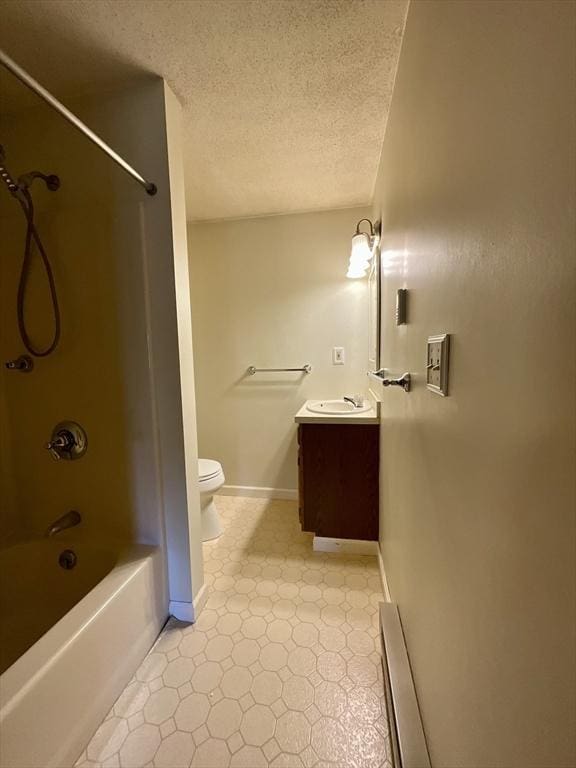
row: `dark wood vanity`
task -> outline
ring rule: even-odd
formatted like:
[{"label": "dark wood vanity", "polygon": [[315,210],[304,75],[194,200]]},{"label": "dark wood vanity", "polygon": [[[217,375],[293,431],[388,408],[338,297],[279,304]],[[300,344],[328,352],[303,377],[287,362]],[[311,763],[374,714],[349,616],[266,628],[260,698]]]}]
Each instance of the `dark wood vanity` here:
[{"label": "dark wood vanity", "polygon": [[299,423],[298,428],[299,511],[301,528],[322,537],[377,541],[379,531],[379,424],[325,423]]}]

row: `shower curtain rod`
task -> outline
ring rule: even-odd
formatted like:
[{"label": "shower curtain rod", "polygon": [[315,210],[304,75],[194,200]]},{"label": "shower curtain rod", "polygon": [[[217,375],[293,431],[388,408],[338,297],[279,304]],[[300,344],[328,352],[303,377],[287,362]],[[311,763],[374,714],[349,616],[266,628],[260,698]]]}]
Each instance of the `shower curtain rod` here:
[{"label": "shower curtain rod", "polygon": [[4,52],[0,48],[0,63],[25,85],[33,91],[104,152],[140,184],[141,184],[149,195],[155,195],[157,191],[156,185],[144,178],[105,142],[32,77]]}]

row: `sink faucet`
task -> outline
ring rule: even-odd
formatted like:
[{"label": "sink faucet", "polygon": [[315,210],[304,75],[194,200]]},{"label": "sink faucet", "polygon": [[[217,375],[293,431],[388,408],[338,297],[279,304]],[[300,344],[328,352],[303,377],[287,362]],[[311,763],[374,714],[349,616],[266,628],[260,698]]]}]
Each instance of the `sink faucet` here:
[{"label": "sink faucet", "polygon": [[351,397],[347,396],[343,396],[343,400],[352,404],[354,408],[361,408],[364,403],[364,399],[362,395],[355,395]]},{"label": "sink faucet", "polygon": [[73,510],[68,512],[53,522],[48,528],[45,534],[45,536],[49,538],[62,531],[80,524],[81,520],[81,515],[76,511]]}]

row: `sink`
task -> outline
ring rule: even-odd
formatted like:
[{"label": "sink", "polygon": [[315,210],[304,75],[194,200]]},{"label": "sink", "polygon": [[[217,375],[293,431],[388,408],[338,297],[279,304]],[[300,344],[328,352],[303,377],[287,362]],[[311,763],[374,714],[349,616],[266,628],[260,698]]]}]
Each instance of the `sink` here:
[{"label": "sink", "polygon": [[371,409],[371,404],[365,403],[360,407],[356,407],[347,401],[340,399],[324,400],[313,401],[307,404],[306,408],[311,412],[334,415],[340,415],[365,413]]}]

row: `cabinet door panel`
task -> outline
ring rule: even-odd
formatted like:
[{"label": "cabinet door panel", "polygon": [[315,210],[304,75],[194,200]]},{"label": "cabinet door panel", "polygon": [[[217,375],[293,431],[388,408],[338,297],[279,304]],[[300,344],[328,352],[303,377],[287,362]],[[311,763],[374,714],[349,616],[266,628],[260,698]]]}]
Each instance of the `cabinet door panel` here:
[{"label": "cabinet door panel", "polygon": [[378,482],[379,460],[379,429],[377,425],[341,425],[308,424],[300,426],[301,452],[300,456],[301,498],[305,530],[312,530],[319,536],[373,540],[378,539]]}]

